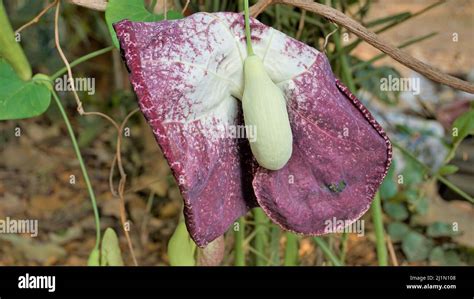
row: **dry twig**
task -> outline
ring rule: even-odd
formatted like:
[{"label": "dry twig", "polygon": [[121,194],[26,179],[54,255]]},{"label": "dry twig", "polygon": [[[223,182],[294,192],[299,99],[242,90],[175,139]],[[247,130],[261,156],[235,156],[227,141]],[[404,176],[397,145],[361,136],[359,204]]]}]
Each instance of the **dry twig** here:
[{"label": "dry twig", "polygon": [[56,5],[55,20],[55,45],[67,69],[68,75],[68,79],[71,85],[71,89],[75,98],[77,106],[77,110],[80,115],[96,115],[104,118],[110,122],[117,130],[117,144],[116,155],[114,158],[112,165],[111,172],[113,172],[116,160],[121,177],[118,188],[118,192],[115,192],[111,179],[110,182],[111,191],[114,196],[118,196],[120,200],[120,210],[121,222],[127,241],[134,264],[138,265],[131,240],[127,229],[126,228],[126,214],[125,207],[124,192],[126,181],[126,174],[123,167],[122,162],[120,148],[123,128],[130,117],[139,110],[138,108],[129,113],[120,126],[109,116],[100,112],[85,112],[83,108],[82,103],[75,89],[74,79],[70,65],[62,50],[59,40],[59,21],[60,1],[57,1]]},{"label": "dry twig", "polygon": [[15,35],[19,33],[26,28],[33,24],[37,23],[44,14],[51,8],[57,4],[55,3],[59,0],[55,0],[46,6],[40,13],[27,23],[23,25],[15,31]]},{"label": "dry twig", "polygon": [[393,247],[393,244],[389,235],[387,235],[386,238],[387,245],[390,256],[392,261],[392,265],[395,266],[399,266],[398,259],[397,259],[395,251]]}]

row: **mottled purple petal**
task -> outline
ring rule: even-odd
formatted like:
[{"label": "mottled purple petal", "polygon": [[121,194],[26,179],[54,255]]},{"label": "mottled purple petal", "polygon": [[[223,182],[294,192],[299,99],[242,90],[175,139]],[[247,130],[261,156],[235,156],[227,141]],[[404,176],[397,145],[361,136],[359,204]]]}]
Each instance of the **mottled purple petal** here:
[{"label": "mottled purple petal", "polygon": [[391,159],[391,145],[385,133],[364,106],[333,75],[329,64],[325,56],[321,54],[307,72],[293,79],[284,87],[287,97],[294,141],[293,154],[286,166],[277,172],[259,168],[255,176],[253,183],[258,202],[271,219],[287,230],[305,234],[318,235],[330,232],[339,223],[347,225],[355,221],[367,211],[376,192],[387,172]]},{"label": "mottled purple petal", "polygon": [[225,27],[209,25],[215,18],[201,13],[192,19],[154,23],[143,23],[123,21],[114,26],[121,44],[122,51],[130,72],[130,80],[139,99],[140,107],[148,121],[177,181],[185,203],[184,211],[188,230],[197,245],[203,246],[223,234],[234,220],[247,212],[249,208],[256,205],[251,184],[251,154],[246,139],[225,138],[227,126],[242,124],[241,110],[239,101],[231,96],[232,92],[240,92],[238,84],[235,91],[229,79],[223,78],[226,74],[219,67],[237,50],[233,41],[226,37]]}]

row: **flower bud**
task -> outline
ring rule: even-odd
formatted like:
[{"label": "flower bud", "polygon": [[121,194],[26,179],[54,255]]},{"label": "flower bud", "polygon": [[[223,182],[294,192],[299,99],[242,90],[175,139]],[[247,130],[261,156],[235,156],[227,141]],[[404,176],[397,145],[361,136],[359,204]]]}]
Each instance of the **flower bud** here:
[{"label": "flower bud", "polygon": [[257,134],[255,139],[250,141],[251,150],[257,161],[263,167],[272,170],[276,170],[280,169],[287,163],[291,156],[292,152],[292,133],[289,121],[285,98],[282,92],[273,82],[266,72],[260,58],[254,55],[247,57],[244,63],[244,82],[245,86],[242,100],[242,104],[245,124],[248,129],[254,125]]}]

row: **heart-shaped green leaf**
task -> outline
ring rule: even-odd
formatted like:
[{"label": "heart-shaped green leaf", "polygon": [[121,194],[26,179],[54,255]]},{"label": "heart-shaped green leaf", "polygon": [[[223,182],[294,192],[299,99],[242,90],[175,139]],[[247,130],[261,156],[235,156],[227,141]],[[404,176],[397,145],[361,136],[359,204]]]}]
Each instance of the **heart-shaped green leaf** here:
[{"label": "heart-shaped green leaf", "polygon": [[10,65],[4,59],[0,59],[0,120],[19,119],[33,117],[42,114],[49,106],[51,98],[51,91],[41,76],[32,79],[28,81],[21,80]]},{"label": "heart-shaped green leaf", "polygon": [[[151,22],[162,21],[164,18],[164,14],[156,15],[148,11],[144,5],[144,0],[109,0],[105,13],[106,22],[114,44],[119,49],[119,44],[114,30],[112,26],[114,23],[122,20],[127,19],[131,21],[136,21]],[[181,13],[174,11],[168,11],[166,15],[168,20],[179,19],[184,17]]]}]

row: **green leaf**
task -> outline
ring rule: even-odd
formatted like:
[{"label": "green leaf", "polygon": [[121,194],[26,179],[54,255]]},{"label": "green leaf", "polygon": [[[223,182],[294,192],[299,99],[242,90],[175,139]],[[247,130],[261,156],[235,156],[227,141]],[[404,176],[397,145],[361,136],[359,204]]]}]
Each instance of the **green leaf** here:
[{"label": "green leaf", "polygon": [[468,136],[469,135],[473,135],[474,133],[474,109],[471,109],[457,118],[454,122],[453,125],[453,129],[457,129],[458,131],[456,135],[453,135],[453,141],[454,143],[458,143]]},{"label": "green leaf", "polygon": [[196,264],[195,257],[195,252],[196,246],[190,237],[185,224],[184,221],[180,221],[168,244],[168,251],[169,261],[171,266],[193,266]]},{"label": "green leaf", "polygon": [[458,235],[456,234],[460,233],[453,230],[453,226],[447,223],[437,222],[433,222],[427,229],[427,230],[426,234],[431,237],[448,237]]},{"label": "green leaf", "polygon": [[123,266],[124,264],[121,254],[118,237],[115,232],[112,228],[107,228],[104,234],[101,245],[101,266]]},{"label": "green leaf", "polygon": [[[114,44],[118,48],[120,47],[114,30],[112,25],[117,22],[126,19],[137,22],[153,22],[162,21],[164,18],[164,14],[156,15],[148,11],[145,6],[143,0],[109,0],[107,6],[105,13],[106,22]],[[167,11],[167,19],[170,20],[183,18],[183,16],[180,12],[172,11]]]},{"label": "green leaf", "polygon": [[396,202],[388,202],[384,204],[384,209],[387,214],[395,220],[402,221],[408,218],[409,214],[407,209],[404,204]]},{"label": "green leaf", "polygon": [[458,167],[454,165],[448,164],[449,165],[444,165],[438,170],[438,174],[444,176],[444,175],[448,175],[453,174],[459,170],[459,167]]},{"label": "green leaf", "polygon": [[402,250],[409,261],[420,261],[425,260],[428,256],[431,250],[432,246],[432,241],[428,239],[420,233],[412,231],[407,234],[403,239],[402,244]]},{"label": "green leaf", "polygon": [[4,59],[0,59],[0,120],[19,119],[33,117],[42,114],[49,106],[51,98],[51,91],[45,82],[46,82],[45,75],[39,75],[28,81],[24,81],[19,78],[11,66]]},{"label": "green leaf", "polygon": [[390,237],[393,242],[400,242],[403,238],[404,236],[408,234],[410,230],[411,230],[409,226],[404,223],[400,222],[393,222],[388,224],[387,230]]},{"label": "green leaf", "polygon": [[451,149],[446,158],[447,163],[455,156],[455,152],[460,143],[469,135],[474,135],[474,109],[470,109],[470,110],[466,112],[460,116],[454,121],[452,129],[453,140],[453,144]]}]

